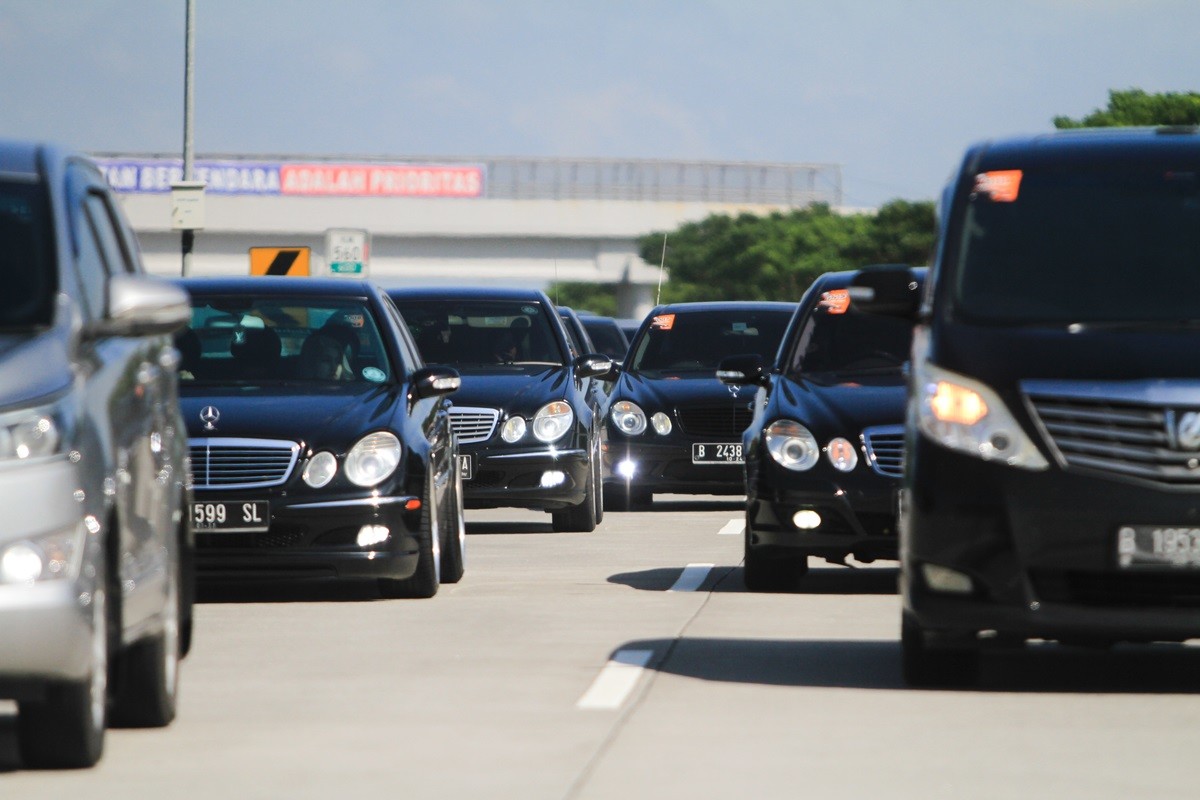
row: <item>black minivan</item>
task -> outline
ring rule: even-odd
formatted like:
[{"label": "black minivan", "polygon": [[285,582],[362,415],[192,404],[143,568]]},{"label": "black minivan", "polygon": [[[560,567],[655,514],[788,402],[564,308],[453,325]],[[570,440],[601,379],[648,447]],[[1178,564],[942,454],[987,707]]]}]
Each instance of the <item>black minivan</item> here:
[{"label": "black minivan", "polygon": [[[942,197],[937,254],[919,310],[913,348],[900,522],[903,669],[906,681],[916,685],[970,683],[978,678],[980,649],[987,642],[1018,645],[1032,638],[1101,646],[1120,642],[1179,641],[1200,636],[1200,358],[1200,135],[1194,127],[1073,131],[978,144],[968,151]],[[850,290],[866,303],[900,301],[905,288],[863,285]],[[904,314],[902,301],[877,310]]]}]

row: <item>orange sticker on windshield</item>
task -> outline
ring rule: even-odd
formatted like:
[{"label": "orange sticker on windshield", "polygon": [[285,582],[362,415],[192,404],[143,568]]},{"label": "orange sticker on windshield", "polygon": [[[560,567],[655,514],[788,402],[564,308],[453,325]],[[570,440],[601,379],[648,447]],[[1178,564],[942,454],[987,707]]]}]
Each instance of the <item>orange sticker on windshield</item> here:
[{"label": "orange sticker on windshield", "polygon": [[1017,200],[1023,172],[1019,170],[1001,170],[976,174],[974,192],[985,194],[994,202],[1013,202]]},{"label": "orange sticker on windshield", "polygon": [[832,315],[839,314],[844,314],[848,311],[850,304],[850,300],[849,291],[845,289],[838,289],[829,291],[822,294],[819,305],[827,309],[827,313]]},{"label": "orange sticker on windshield", "polygon": [[666,314],[655,316],[652,321],[652,327],[662,330],[672,330],[675,319],[675,314]]}]

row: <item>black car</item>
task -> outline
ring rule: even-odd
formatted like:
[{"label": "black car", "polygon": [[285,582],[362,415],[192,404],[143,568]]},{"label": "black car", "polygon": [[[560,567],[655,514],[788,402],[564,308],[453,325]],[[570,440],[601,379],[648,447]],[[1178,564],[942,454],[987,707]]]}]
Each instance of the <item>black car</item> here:
[{"label": "black car", "polygon": [[573,355],[559,314],[546,295],[538,290],[449,287],[388,290],[415,335],[418,346],[428,362],[453,365],[463,377],[451,411],[460,453],[465,502],[468,508],[520,507],[550,511],[555,531],[592,531],[604,514],[600,496],[603,431],[600,393],[589,388],[588,382],[611,371],[612,360],[593,352]]},{"label": "black car", "polygon": [[752,419],[755,393],[752,387],[724,386],[715,375],[720,360],[732,355],[756,355],[766,361],[773,360],[785,330],[796,309],[795,302],[740,302],[684,303],[658,306],[648,315],[631,346],[620,375],[608,398],[605,504],[617,511],[649,505],[655,492],[732,495],[743,493],[741,434]]},{"label": "black car", "polygon": [[618,363],[624,361],[629,345],[629,341],[624,331],[614,318],[585,313],[579,313],[579,321],[590,337],[597,351],[608,356]]},{"label": "black car", "polygon": [[[1195,127],[1067,132],[987,142],[970,148],[943,195],[938,259],[922,306],[915,336],[900,525],[903,666],[906,680],[915,684],[966,683],[978,677],[981,648],[1044,640],[1105,646],[1118,642],[1177,641],[1200,637],[1200,362],[1196,358],[1200,335],[1200,135]],[[900,314],[884,286],[865,286]]]},{"label": "black car", "polygon": [[718,375],[730,386],[762,386],[763,392],[752,422],[744,433],[746,512],[744,576],[747,588],[759,592],[785,588],[807,572],[809,555],[842,564],[848,555],[862,562],[898,558],[895,519],[904,437],[906,363],[911,345],[913,322],[859,311],[848,290],[852,280],[867,271],[900,275],[915,295],[925,280],[927,269],[889,266],[823,274],[806,291],[773,365],[756,357],[734,357],[723,362]]},{"label": "black car", "polygon": [[452,368],[425,367],[396,308],[374,284],[344,279],[249,278],[182,280],[192,303],[191,325],[177,341],[183,356],[180,385],[182,410],[189,434],[195,500],[190,515],[202,578],[259,580],[269,578],[376,580],[383,596],[432,597],[441,582],[456,582],[463,573],[464,523],[447,396],[460,382]]}]

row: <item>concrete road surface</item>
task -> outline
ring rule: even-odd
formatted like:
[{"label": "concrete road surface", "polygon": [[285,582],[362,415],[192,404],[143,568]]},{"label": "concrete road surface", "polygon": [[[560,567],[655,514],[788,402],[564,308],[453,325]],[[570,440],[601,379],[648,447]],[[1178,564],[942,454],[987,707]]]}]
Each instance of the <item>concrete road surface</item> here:
[{"label": "concrete road surface", "polygon": [[518,510],[469,512],[467,574],[430,600],[383,601],[358,588],[207,589],[197,610],[196,648],[184,665],[179,718],[168,730],[111,730],[101,765],[82,772],[24,772],[15,751],[15,706],[0,704],[0,798],[240,799],[247,798],[471,798],[537,800],[693,798],[1196,798],[1200,783],[1192,769],[1200,743],[1200,653],[1197,648],[1162,646],[1093,651],[1039,647],[985,658],[983,687],[968,691],[911,691],[900,683],[895,564],[853,568],[816,565],[800,592],[751,595],[741,582],[741,507],[738,501],[668,496],[643,513],[609,514],[594,534],[552,533],[548,515]]}]

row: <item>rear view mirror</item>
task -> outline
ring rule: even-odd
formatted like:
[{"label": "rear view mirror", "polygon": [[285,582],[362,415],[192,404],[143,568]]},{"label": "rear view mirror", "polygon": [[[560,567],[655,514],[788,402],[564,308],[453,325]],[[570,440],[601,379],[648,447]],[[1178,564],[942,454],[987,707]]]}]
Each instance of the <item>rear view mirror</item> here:
[{"label": "rear view mirror", "polygon": [[762,357],[756,354],[745,354],[725,358],[719,363],[716,376],[723,383],[736,386],[743,385],[764,385],[766,368]]},{"label": "rear view mirror", "polygon": [[857,276],[853,278],[848,288],[851,306],[862,312],[890,316],[915,319],[920,303],[920,283],[910,267],[906,265],[876,265],[863,268]]},{"label": "rear view mirror", "polygon": [[580,378],[598,377],[609,373],[613,368],[613,361],[609,357],[599,354],[594,353],[578,356],[574,361],[576,373]]},{"label": "rear view mirror", "polygon": [[438,365],[424,367],[414,372],[411,377],[412,391],[417,398],[425,398],[453,393],[461,387],[461,379],[458,372],[454,368]]}]

